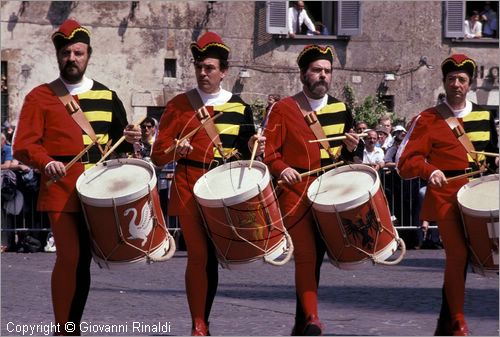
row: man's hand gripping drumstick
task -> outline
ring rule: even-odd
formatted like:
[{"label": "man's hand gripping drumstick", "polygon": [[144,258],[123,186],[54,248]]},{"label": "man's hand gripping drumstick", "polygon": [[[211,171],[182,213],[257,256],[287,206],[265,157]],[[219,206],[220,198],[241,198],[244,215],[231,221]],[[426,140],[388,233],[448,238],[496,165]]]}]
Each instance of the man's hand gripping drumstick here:
[{"label": "man's hand gripping drumstick", "polygon": [[97,163],[98,164],[104,161],[122,142],[126,140],[128,143],[132,143],[137,142],[141,139],[142,134],[140,130],[139,126],[147,117],[147,115],[143,115],[136,123],[127,125],[123,133],[123,136],[107,151]]},{"label": "man's hand gripping drumstick", "polygon": [[450,182],[464,178],[466,178],[479,174],[483,173],[487,171],[486,167],[481,167],[479,170],[465,173],[457,176],[451,177],[446,177],[444,173],[440,170],[437,170],[432,173],[428,181],[429,185],[433,186],[437,186],[441,187],[445,185]]},{"label": "man's hand gripping drumstick", "polygon": [[174,143],[164,151],[165,155],[169,153],[175,149],[179,156],[184,157],[188,155],[194,148],[190,145],[190,138],[196,134],[199,130],[205,126],[206,122],[210,120],[214,121],[215,120],[222,115],[222,112],[211,117],[206,119],[197,127],[181,138],[179,139],[174,139]]},{"label": "man's hand gripping drumstick", "polygon": [[293,168],[289,167],[282,171],[280,178],[277,183],[280,185],[284,183],[291,185],[295,184],[303,180],[302,178],[316,173],[321,171],[325,171],[327,170],[343,164],[343,160],[335,163],[306,172],[300,174]]},{"label": "man's hand gripping drumstick", "polygon": [[84,155],[89,151],[91,147],[95,145],[98,141],[100,137],[97,137],[96,140],[88,145],[77,155],[68,163],[65,165],[61,162],[57,161],[53,161],[46,165],[45,170],[46,175],[52,178],[52,180],[47,181],[46,185],[49,186],[53,183],[65,176],[67,171]]}]

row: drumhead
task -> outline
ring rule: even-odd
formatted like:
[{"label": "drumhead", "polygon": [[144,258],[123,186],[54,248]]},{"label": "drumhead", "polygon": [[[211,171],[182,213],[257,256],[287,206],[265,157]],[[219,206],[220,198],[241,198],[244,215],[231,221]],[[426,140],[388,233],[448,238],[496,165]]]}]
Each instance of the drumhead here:
[{"label": "drumhead", "polygon": [[481,217],[490,216],[499,217],[499,174],[493,174],[475,179],[463,186],[457,193],[457,200],[463,211],[467,214]]},{"label": "drumhead", "polygon": [[260,191],[264,190],[270,182],[270,175],[266,165],[258,161],[254,161],[250,170],[249,165],[250,161],[234,161],[219,166],[209,171],[199,178],[193,189],[197,201],[202,205],[208,207],[219,207],[235,205],[246,201],[258,195]]},{"label": "drumhead", "polygon": [[131,158],[109,160],[98,164],[81,174],[76,183],[76,188],[82,202],[89,205],[101,207],[110,207],[114,205],[122,205],[136,200],[147,194],[156,187],[156,177],[154,172],[154,168],[150,163],[143,160]]},{"label": "drumhead", "polygon": [[372,168],[366,165],[358,164],[352,164],[333,169],[325,173],[316,179],[308,188],[308,197],[315,209],[324,212],[339,212],[351,209],[360,205],[369,200],[370,194],[373,195],[377,192],[380,186],[380,180],[376,171]]}]

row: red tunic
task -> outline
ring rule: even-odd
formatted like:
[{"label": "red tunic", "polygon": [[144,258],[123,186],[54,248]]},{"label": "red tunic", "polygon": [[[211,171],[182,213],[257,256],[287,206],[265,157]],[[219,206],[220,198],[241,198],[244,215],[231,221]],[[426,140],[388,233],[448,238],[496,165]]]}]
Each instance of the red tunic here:
[{"label": "red tunic", "polygon": [[[269,167],[271,174],[278,179],[284,169],[291,167],[299,171],[309,171],[321,167],[320,143],[309,143],[309,140],[315,140],[316,138],[313,132],[306,122],[295,100],[291,97],[287,97],[275,104],[270,114],[268,124],[265,131],[266,143],[264,161]],[[308,209],[309,203],[307,196],[307,189],[317,176],[310,176],[305,178],[299,183],[292,185],[283,184],[283,193],[279,199],[284,216],[300,215]],[[349,131],[353,123],[352,115],[344,105],[344,110],[336,111],[335,116],[330,122],[341,126],[338,135]],[[341,103],[332,97],[328,97],[327,106],[323,110],[334,104],[340,107]],[[353,155],[346,152],[343,146],[341,155],[348,160]],[[329,144],[333,147],[340,146],[341,141]],[[322,127],[328,126],[328,123],[323,122]]]},{"label": "red tunic", "polygon": [[68,171],[65,177],[47,187],[46,182],[50,179],[44,174],[46,165],[53,160],[52,156],[75,156],[84,149],[81,129],[69,114],[63,105],[46,84],[34,88],[26,97],[16,130],[13,147],[15,157],[25,164],[39,170],[42,174],[38,203],[38,211],[53,211],[74,212],[80,210],[80,204],[75,187],[77,179],[84,170],[83,164],[78,162]]},{"label": "red tunic", "polygon": [[[49,178],[44,174],[46,165],[53,160],[68,162],[84,149],[84,136],[80,127],[69,114],[62,103],[53,93],[46,83],[32,90],[26,97],[21,112],[14,140],[14,156],[23,163],[39,170],[42,174],[42,178],[38,202],[38,211],[49,211],[74,212],[80,211],[80,204],[75,186],[78,178],[84,170],[84,165],[79,161],[68,170],[65,177],[47,187],[46,183]],[[122,103],[115,93],[100,83],[94,80],[91,88],[78,96],[73,96],[85,113],[93,117],[89,121],[95,132],[103,138],[102,144],[109,139],[115,141],[120,138],[127,123],[126,113]],[[89,160],[89,164],[96,163],[101,157],[99,150],[95,146],[89,150],[84,158]],[[124,142],[114,152],[125,152],[132,149],[130,143]]]},{"label": "red tunic", "polygon": [[[162,166],[172,161],[176,161],[180,159],[175,150],[165,155],[164,150],[168,148],[174,143],[174,139],[179,139],[200,125],[194,111],[189,102],[187,95],[183,93],[178,95],[168,102],[159,124],[159,131],[152,149],[151,158],[155,165]],[[188,215],[198,211],[193,193],[194,183],[208,170],[188,165],[177,164],[176,170],[171,190],[168,211],[169,215]],[[233,114],[230,107],[222,112],[236,125],[240,125],[238,135],[228,136],[220,134],[222,144],[230,144],[237,148],[242,157],[249,157],[247,142],[249,138],[255,131],[251,109],[243,103],[240,98],[233,95],[225,105],[238,109],[243,109],[245,113]],[[191,161],[201,163],[210,164],[214,158],[213,144],[206,131],[202,127],[189,141],[194,150],[185,158]],[[206,106],[210,116],[214,115],[214,107]],[[224,121],[224,115],[215,122]],[[215,109],[220,109],[217,105]],[[236,119],[231,119],[236,115]]]},{"label": "red tunic", "polygon": [[[415,118],[409,131],[399,150],[399,158],[397,167],[402,178],[407,179],[419,177],[427,181],[434,170],[461,170],[469,167],[466,150],[455,136],[446,122],[433,107],[424,111]],[[422,218],[429,221],[437,221],[449,218],[457,215],[458,210],[456,194],[461,187],[469,181],[466,177],[449,183],[442,187],[428,186],[424,200],[421,213]],[[458,119],[463,126],[462,118]]]}]

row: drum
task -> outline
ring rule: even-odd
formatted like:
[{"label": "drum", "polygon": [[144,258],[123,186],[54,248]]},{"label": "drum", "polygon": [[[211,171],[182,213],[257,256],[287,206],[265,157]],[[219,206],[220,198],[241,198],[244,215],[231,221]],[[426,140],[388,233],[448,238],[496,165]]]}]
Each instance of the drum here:
[{"label": "drum", "polygon": [[[316,179],[308,188],[308,197],[312,204],[312,210],[322,237],[326,245],[328,255],[332,264],[341,269],[353,269],[359,267],[366,266],[367,262],[383,264],[396,264],[401,261],[406,251],[404,241],[399,238],[398,233],[392,224],[390,212],[386,198],[381,186],[377,171],[367,165],[353,164],[328,171]],[[397,249],[399,244],[401,248],[401,254],[395,261],[386,261]]]},{"label": "drum", "polygon": [[463,221],[465,233],[470,250],[471,265],[474,272],[485,276],[492,275],[497,275],[499,271],[499,174],[480,177],[471,181],[462,187],[457,194],[457,198]]},{"label": "drum", "polygon": [[211,170],[198,179],[193,190],[205,223],[207,231],[216,249],[219,262],[224,268],[260,260],[275,265],[284,265],[290,258],[293,251],[293,245],[290,237],[283,223],[278,202],[271,183],[270,174],[266,165],[256,161],[249,168],[249,161],[234,161],[219,166]]},{"label": "drum", "polygon": [[147,263],[166,260],[173,256],[175,249],[175,242],[169,233],[161,210],[154,167],[146,161],[137,159],[116,159],[100,163],[81,174],[76,184],[90,236],[94,261],[102,268],[112,269],[114,267],[139,263]]}]

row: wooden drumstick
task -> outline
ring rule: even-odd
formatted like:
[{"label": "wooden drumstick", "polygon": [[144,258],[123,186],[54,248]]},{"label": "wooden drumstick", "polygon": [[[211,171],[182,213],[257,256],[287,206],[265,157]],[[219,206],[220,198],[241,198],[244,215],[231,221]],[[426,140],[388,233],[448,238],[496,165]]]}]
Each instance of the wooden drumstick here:
[{"label": "wooden drumstick", "polygon": [[482,173],[486,171],[486,168],[482,168],[479,170],[470,172],[460,175],[448,178],[447,177],[447,182],[449,182],[463,178],[468,178],[466,177],[474,176],[474,175]]},{"label": "wooden drumstick", "polygon": [[191,137],[195,134],[202,128],[204,127],[206,122],[210,120],[214,121],[215,120],[220,116],[223,114],[221,113],[218,114],[213,116],[213,117],[206,119],[197,127],[184,136],[178,140],[164,151],[165,155],[169,153],[176,148],[179,143]]},{"label": "wooden drumstick", "polygon": [[[66,171],[74,165],[84,154],[88,152],[90,148],[97,143],[100,137],[97,137],[96,140],[88,145],[77,155],[69,162],[65,165],[65,169]],[[56,181],[53,180],[50,180],[46,182],[46,186],[48,187],[49,186]]]},{"label": "wooden drumstick", "polygon": [[499,154],[497,153],[486,152],[480,151],[470,151],[473,153],[478,154],[482,154],[486,156],[495,157],[499,157]]},{"label": "wooden drumstick", "polygon": [[[104,161],[126,138],[124,134],[112,147],[108,150],[96,164],[98,164]],[[132,124],[134,125],[134,127],[141,124],[147,117],[147,115],[143,115],[136,123]]]},{"label": "wooden drumstick", "polygon": [[[250,170],[252,167],[254,159],[255,158],[258,146],[258,140],[257,138],[254,142],[252,150],[252,152],[248,169]],[[259,127],[257,133],[258,138],[260,135],[261,137],[262,130],[263,129]]]},{"label": "wooden drumstick", "polygon": [[[343,164],[344,163],[343,161],[339,161],[339,162],[334,163],[323,167],[302,173],[300,175],[301,178],[308,176],[321,171],[325,171],[326,170]],[[281,185],[284,181],[282,180],[278,180],[278,185]]]},{"label": "wooden drumstick", "polygon": [[[312,143],[326,141],[344,140],[348,137],[344,135],[343,136],[339,136],[327,138],[313,140],[309,140],[309,143]],[[361,138],[366,137],[367,135],[367,133],[359,133],[361,134],[356,134]]]}]

